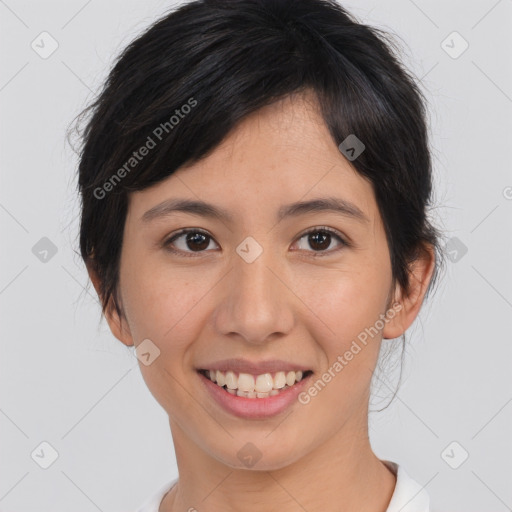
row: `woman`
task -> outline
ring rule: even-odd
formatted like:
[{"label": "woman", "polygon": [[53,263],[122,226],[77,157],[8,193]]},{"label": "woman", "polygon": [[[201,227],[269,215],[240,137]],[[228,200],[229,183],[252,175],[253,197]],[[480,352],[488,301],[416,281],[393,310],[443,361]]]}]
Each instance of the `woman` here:
[{"label": "woman", "polygon": [[126,346],[134,346],[146,384],[168,415],[180,476],[151,496],[139,510],[147,512],[206,511],[429,511],[429,495],[397,463],[377,458],[368,439],[368,408],[372,376],[383,344],[402,335],[413,322],[438,275],[442,256],[438,232],[428,219],[432,182],[424,98],[380,31],[360,23],[333,0],[200,0],[186,3],[157,22],[127,47],[115,64],[98,99],[90,107],[79,167],[79,185],[82,201],[80,249],[112,333]]}]

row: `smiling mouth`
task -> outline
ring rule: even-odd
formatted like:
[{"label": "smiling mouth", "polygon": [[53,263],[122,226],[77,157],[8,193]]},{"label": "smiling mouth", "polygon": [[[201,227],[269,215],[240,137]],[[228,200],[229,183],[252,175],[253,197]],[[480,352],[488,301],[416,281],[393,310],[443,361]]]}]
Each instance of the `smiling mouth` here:
[{"label": "smiling mouth", "polygon": [[231,395],[247,398],[264,398],[277,395],[313,374],[312,370],[302,371],[281,371],[256,375],[245,373],[239,373],[231,371],[224,372],[217,370],[200,369],[198,372]]}]

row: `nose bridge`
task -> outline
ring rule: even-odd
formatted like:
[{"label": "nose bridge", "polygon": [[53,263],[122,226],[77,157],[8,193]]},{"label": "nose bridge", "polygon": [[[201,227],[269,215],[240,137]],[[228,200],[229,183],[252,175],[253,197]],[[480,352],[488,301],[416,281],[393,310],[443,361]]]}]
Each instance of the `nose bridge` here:
[{"label": "nose bridge", "polygon": [[233,259],[233,269],[230,273],[230,279],[228,289],[217,315],[217,327],[224,335],[237,333],[250,343],[261,343],[274,333],[284,333],[290,330],[293,324],[293,312],[288,289],[277,276],[280,267],[271,250],[265,249],[253,239],[248,238],[238,246]]}]

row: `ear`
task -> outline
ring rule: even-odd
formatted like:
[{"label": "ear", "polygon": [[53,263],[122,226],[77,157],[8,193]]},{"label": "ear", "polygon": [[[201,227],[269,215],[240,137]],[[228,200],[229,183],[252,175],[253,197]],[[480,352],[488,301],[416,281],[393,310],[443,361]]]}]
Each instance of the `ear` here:
[{"label": "ear", "polygon": [[[119,316],[114,305],[112,297],[105,309],[104,315],[106,320],[113,335],[124,344],[128,346],[133,346],[134,344],[132,336],[127,322]],[[90,261],[86,266],[89,276],[100,299],[103,303],[100,286],[100,280]]]},{"label": "ear", "polygon": [[426,244],[421,250],[417,259],[411,263],[409,273],[410,290],[408,295],[405,295],[399,284],[396,285],[393,296],[393,299],[388,306],[389,309],[394,303],[399,303],[401,308],[392,319],[388,320],[383,330],[383,339],[392,339],[401,336],[410,326],[413,323],[419,312],[435,268],[435,252],[432,244]]}]

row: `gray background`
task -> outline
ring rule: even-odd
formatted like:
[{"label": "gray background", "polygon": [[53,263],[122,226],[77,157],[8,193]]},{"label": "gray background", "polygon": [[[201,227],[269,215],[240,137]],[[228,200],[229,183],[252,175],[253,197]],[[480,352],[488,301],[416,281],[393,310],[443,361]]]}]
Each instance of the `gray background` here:
[{"label": "gray background", "polygon": [[[168,1],[36,1],[0,0],[0,107],[1,180],[0,197],[1,263],[0,270],[1,345],[0,372],[0,511],[131,511],[177,472],[167,417],[144,385],[135,356],[111,335],[105,322],[98,326],[99,306],[80,258],[76,255],[79,211],[75,188],[76,157],[65,141],[65,131],[73,117],[92,99],[118,52],[173,3]],[[398,395],[386,410],[370,414],[371,440],[378,457],[397,461],[430,492],[434,511],[512,511],[512,385],[511,381],[512,257],[512,177],[510,158],[512,111],[512,0],[452,1],[366,0],[343,3],[363,21],[392,31],[403,40],[406,63],[422,83],[430,103],[437,191],[434,219],[444,230],[452,253],[444,279],[408,333],[408,344],[403,379]],[[394,374],[384,365],[376,379],[372,410],[387,405],[397,382]],[[45,60],[30,45],[46,30],[60,46]],[[45,470],[39,465],[50,452],[43,447],[44,457],[30,456],[45,441],[55,448],[59,458]],[[45,236],[57,247],[57,254],[36,257],[32,248]],[[462,48],[462,41],[449,34],[456,30],[470,45],[464,53],[453,58]]]}]

